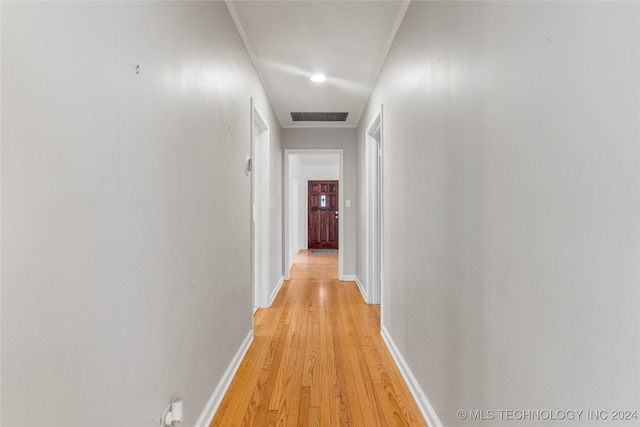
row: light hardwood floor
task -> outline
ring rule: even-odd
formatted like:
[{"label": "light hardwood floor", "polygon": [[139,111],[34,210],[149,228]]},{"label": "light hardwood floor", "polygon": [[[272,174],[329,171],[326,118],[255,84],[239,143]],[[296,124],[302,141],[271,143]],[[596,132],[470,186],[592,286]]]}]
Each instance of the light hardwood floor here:
[{"label": "light hardwood floor", "polygon": [[338,280],[338,255],[312,255],[306,251],[295,256],[290,281],[285,282],[272,307],[258,310],[255,317],[255,338],[225,396],[211,426],[313,426],[323,427],[344,426],[427,426],[380,335],[380,305],[365,305],[355,282],[342,282]]}]

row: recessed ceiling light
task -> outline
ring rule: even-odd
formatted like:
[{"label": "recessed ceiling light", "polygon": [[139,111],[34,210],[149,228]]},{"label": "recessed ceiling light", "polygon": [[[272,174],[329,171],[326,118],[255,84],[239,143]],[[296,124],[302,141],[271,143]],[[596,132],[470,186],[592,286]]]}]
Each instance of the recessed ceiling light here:
[{"label": "recessed ceiling light", "polygon": [[312,81],[318,83],[324,82],[326,79],[326,77],[322,74],[316,74],[311,77],[311,79]]}]

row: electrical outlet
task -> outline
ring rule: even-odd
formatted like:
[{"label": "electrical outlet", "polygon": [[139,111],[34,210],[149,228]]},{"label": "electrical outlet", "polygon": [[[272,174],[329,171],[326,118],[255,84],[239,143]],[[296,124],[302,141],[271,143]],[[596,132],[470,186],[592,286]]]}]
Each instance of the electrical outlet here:
[{"label": "electrical outlet", "polygon": [[171,410],[171,403],[165,410],[162,414],[159,425],[161,426],[165,426],[165,421],[168,414]]}]

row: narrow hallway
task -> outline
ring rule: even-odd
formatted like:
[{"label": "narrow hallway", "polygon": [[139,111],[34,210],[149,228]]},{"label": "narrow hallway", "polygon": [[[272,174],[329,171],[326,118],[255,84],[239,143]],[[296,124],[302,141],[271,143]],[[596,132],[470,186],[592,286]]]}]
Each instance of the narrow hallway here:
[{"label": "narrow hallway", "polygon": [[342,282],[336,279],[338,255],[313,255],[306,251],[295,256],[290,281],[286,282],[271,308],[257,310],[255,318],[255,338],[232,383],[213,421],[211,426],[265,426],[270,425],[307,426],[426,426],[410,393],[380,335],[380,306],[365,304],[354,282]]}]

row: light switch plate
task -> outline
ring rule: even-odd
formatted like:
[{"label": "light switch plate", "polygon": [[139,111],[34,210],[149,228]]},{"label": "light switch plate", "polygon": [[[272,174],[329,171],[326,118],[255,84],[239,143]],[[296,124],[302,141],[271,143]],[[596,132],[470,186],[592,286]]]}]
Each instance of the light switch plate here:
[{"label": "light switch plate", "polygon": [[349,208],[350,206],[350,200],[345,200],[345,207]]}]

